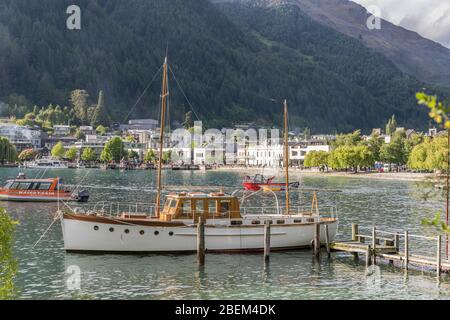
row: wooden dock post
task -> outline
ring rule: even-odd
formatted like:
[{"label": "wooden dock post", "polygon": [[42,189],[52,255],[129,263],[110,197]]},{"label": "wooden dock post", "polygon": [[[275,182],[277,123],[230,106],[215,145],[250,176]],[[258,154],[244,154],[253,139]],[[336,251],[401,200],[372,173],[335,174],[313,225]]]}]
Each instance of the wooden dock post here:
[{"label": "wooden dock post", "polygon": [[441,235],[438,235],[437,238],[437,250],[436,267],[436,272],[438,277],[440,276],[441,272],[441,252],[442,248]]},{"label": "wooden dock post", "polygon": [[372,248],[373,260],[373,264],[376,265],[376,247],[377,243],[376,238],[376,227],[373,227],[372,230]]},{"label": "wooden dock post", "polygon": [[394,242],[394,246],[398,254],[399,251],[400,245],[400,236],[398,232],[395,235]]},{"label": "wooden dock post", "polygon": [[326,249],[329,259],[331,255],[330,247],[329,232],[329,226],[326,224],[324,225],[325,229],[326,246]]},{"label": "wooden dock post", "polygon": [[353,223],[352,224],[352,241],[355,241],[356,243],[357,239],[358,229],[358,225]]},{"label": "wooden dock post", "polygon": [[197,256],[198,264],[200,265],[204,265],[205,261],[205,228],[204,221],[203,217],[199,217],[197,227]]},{"label": "wooden dock post", "polygon": [[405,237],[404,244],[404,259],[405,257],[404,263],[404,267],[407,271],[408,270],[409,260],[409,234],[407,230],[404,233],[404,239]]},{"label": "wooden dock post", "polygon": [[[352,223],[351,228],[352,226],[352,241],[357,242],[355,241],[359,241],[358,236],[357,238],[358,230],[358,224]],[[355,253],[351,253],[356,261],[358,258],[358,253],[354,252]]]},{"label": "wooden dock post", "polygon": [[368,268],[371,264],[371,246],[369,245],[367,246],[366,257],[366,268]]},{"label": "wooden dock post", "polygon": [[320,222],[319,222],[315,224],[315,228],[314,243],[314,255],[317,257],[319,257],[320,253]]},{"label": "wooden dock post", "polygon": [[266,220],[265,222],[264,231],[264,259],[266,262],[269,261],[270,257],[270,243],[271,229],[271,225],[270,227],[271,222],[270,220]]}]

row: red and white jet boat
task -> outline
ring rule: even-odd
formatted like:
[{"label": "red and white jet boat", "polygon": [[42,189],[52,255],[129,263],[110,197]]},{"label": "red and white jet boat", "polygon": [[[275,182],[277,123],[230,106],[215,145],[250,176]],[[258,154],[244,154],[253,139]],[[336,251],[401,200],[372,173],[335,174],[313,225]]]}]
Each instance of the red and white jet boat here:
[{"label": "red and white jet boat", "polygon": [[[248,176],[244,179],[243,184],[245,190],[256,191],[263,189],[270,189],[274,191],[284,191],[286,184],[285,182],[274,182],[275,177],[266,178],[260,174],[256,174],[253,178]],[[289,184],[289,188],[292,189],[299,188],[299,182],[293,182]]]},{"label": "red and white jet boat", "polygon": [[24,174],[20,174],[16,179],[7,180],[6,184],[0,190],[0,201],[11,201],[28,202],[32,201],[37,202],[76,201],[81,202],[87,202],[89,198],[89,194],[87,190],[83,190],[76,192],[60,187],[60,178],[32,179],[27,179]]}]

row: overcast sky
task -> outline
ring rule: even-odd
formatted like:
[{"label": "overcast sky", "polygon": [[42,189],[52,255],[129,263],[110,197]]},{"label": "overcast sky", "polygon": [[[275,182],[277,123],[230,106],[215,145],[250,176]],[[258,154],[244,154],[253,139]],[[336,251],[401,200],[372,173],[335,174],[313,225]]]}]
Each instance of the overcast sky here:
[{"label": "overcast sky", "polygon": [[450,48],[450,0],[351,0],[367,7],[370,5],[376,5],[382,10],[382,18],[396,24],[417,32],[425,37],[440,43]]}]

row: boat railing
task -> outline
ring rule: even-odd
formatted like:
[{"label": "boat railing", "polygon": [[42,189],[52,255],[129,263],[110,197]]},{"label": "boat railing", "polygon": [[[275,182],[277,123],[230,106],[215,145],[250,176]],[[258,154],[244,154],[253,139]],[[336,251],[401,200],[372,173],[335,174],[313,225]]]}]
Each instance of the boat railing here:
[{"label": "boat railing", "polygon": [[[89,208],[85,208],[89,211],[93,212],[100,213],[111,216],[119,216],[124,213],[129,214],[143,215],[144,214],[150,216],[155,215],[156,209],[155,204],[146,203],[126,202],[116,202],[104,201],[95,203]],[[162,212],[163,206],[160,207]]]},{"label": "boat railing", "polygon": [[[333,219],[337,218],[337,205],[329,205],[327,206],[320,206],[319,210],[310,206],[290,206],[289,211],[289,215],[317,216],[324,218],[331,218]],[[240,209],[244,215],[257,214],[255,215],[277,214],[287,214],[284,208],[273,207],[269,206],[263,207],[244,207]]]}]

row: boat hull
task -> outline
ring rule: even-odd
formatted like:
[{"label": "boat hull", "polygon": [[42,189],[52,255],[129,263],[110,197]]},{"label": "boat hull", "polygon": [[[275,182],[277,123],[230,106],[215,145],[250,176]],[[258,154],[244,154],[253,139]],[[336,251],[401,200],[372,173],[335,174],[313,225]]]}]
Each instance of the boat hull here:
[{"label": "boat hull", "polygon": [[[145,253],[158,252],[195,252],[197,247],[197,227],[193,225],[189,226],[181,225],[175,226],[163,225],[138,225],[122,224],[116,221],[112,223],[105,223],[105,221],[81,221],[76,219],[65,218],[61,219],[65,251],[86,252]],[[208,220],[205,226],[205,249],[210,252],[243,252],[264,250],[264,226],[232,226],[208,225]],[[307,247],[311,246],[311,242],[314,238],[315,228],[315,223],[306,224],[278,225],[271,225],[271,250],[286,250]],[[321,243],[325,243],[325,224],[328,224],[330,241],[334,240],[337,231],[338,223],[336,219],[321,224]]]}]

